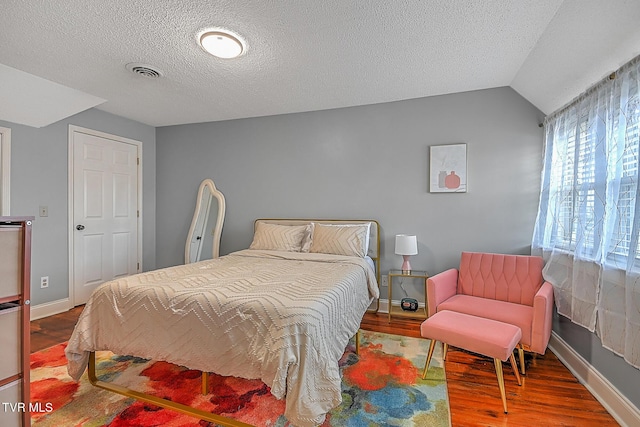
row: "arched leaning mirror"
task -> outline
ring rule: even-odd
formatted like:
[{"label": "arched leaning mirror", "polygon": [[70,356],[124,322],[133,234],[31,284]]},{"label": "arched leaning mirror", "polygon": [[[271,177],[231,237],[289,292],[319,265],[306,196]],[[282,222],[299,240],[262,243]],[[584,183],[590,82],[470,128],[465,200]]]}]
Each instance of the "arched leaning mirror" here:
[{"label": "arched leaning mirror", "polygon": [[187,238],[185,249],[185,263],[192,263],[205,259],[218,258],[219,254],[220,241],[225,214],[225,200],[224,196],[216,187],[214,183],[211,179],[206,179],[200,184],[193,218]]}]

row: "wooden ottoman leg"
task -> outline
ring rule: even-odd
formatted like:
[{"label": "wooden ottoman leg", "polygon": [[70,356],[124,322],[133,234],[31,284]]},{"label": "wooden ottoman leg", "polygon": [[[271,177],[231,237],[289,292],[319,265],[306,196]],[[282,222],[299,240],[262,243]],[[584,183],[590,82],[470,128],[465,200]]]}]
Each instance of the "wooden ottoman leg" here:
[{"label": "wooden ottoman leg", "polygon": [[499,386],[505,415],[507,413],[507,409],[506,396],[504,384],[503,371],[502,366],[502,362],[499,358],[494,358],[494,363]]},{"label": "wooden ottoman leg", "polygon": [[443,360],[446,360],[446,357],[448,349],[448,345],[447,343],[443,343]]},{"label": "wooden ottoman leg", "polygon": [[423,372],[422,379],[426,379],[426,377],[430,361],[432,357],[434,351],[436,340],[432,339],[430,345],[425,365]]},{"label": "wooden ottoman leg", "polygon": [[512,354],[511,353],[510,359],[511,365],[517,380],[519,386],[521,386],[522,385],[521,378],[518,371],[517,366],[514,355]]},{"label": "wooden ottoman leg", "polygon": [[360,331],[359,328],[355,335],[355,351],[356,355],[359,355],[360,347],[360,338],[359,331]]}]

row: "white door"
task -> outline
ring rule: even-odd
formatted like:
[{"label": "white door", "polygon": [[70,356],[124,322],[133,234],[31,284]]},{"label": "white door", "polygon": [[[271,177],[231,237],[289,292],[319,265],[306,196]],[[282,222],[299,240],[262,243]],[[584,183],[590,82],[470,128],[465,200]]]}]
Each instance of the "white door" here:
[{"label": "white door", "polygon": [[6,216],[10,215],[9,205],[10,197],[9,190],[10,192],[10,141],[11,129],[2,127],[0,127],[0,215]]},{"label": "white door", "polygon": [[73,304],[78,305],[85,303],[94,289],[103,282],[136,273],[139,269],[138,256],[138,146],[99,133],[86,133],[77,129],[71,129],[71,145],[73,153],[72,179],[73,183],[73,222]]}]

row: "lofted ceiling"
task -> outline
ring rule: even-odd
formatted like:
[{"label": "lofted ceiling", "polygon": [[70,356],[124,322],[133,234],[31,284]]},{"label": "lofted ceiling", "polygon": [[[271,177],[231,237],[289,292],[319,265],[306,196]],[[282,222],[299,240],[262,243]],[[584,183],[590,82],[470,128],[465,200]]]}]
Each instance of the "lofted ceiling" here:
[{"label": "lofted ceiling", "polygon": [[[356,106],[505,86],[510,86],[547,115],[640,53],[640,1],[636,0],[210,0],[81,0],[47,1],[3,0],[0,29],[0,118],[39,127],[91,107],[154,126],[215,121]],[[214,27],[228,29],[245,38],[246,51],[235,60],[218,59],[206,53],[197,43],[198,33]],[[125,66],[130,63],[149,64],[163,74],[156,80],[130,72]],[[37,103],[57,112],[49,116],[28,106]],[[54,84],[53,95],[31,81]],[[59,89],[68,88],[64,97]]]}]

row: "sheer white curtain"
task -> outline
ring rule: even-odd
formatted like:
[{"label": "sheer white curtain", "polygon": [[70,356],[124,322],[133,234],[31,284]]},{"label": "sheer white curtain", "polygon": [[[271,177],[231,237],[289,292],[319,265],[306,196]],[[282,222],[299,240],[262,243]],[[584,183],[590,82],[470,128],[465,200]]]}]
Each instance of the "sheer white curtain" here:
[{"label": "sheer white curtain", "polygon": [[556,303],[559,313],[597,334],[605,347],[624,357],[632,365],[640,369],[640,185],[639,180],[640,58],[636,58],[568,106],[545,120],[545,151],[540,202],[531,249],[548,260],[543,274],[554,286]]}]

